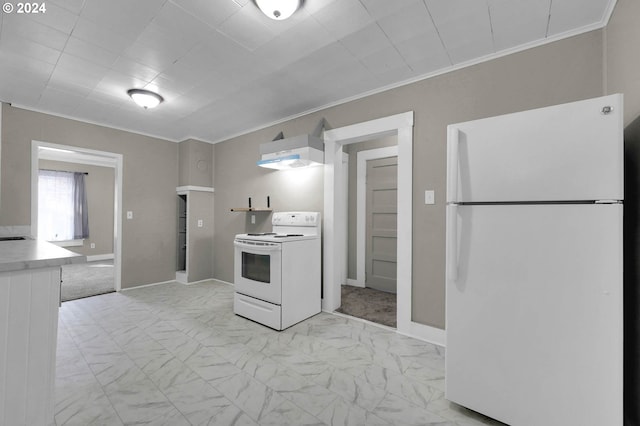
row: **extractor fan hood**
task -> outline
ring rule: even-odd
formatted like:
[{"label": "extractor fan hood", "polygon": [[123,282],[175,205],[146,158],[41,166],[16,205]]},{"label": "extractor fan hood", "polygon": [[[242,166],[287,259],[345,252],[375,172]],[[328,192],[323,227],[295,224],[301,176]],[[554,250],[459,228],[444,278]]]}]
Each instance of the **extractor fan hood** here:
[{"label": "extractor fan hood", "polygon": [[324,120],[322,120],[314,132],[314,134],[306,134],[288,138],[284,138],[282,132],[272,141],[260,145],[261,160],[257,162],[258,166],[274,169],[281,170],[313,166],[324,164],[324,145],[323,140],[318,136],[324,126]]}]

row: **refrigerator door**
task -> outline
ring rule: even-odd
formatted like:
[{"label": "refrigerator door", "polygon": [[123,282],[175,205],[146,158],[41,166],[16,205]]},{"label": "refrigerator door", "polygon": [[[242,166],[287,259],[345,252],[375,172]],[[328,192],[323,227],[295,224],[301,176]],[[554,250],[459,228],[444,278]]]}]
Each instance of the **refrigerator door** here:
[{"label": "refrigerator door", "polygon": [[622,204],[594,205],[558,204],[554,205],[448,205],[447,238],[446,322],[446,398],[459,404],[511,425],[573,425],[623,425],[623,369]]},{"label": "refrigerator door", "polygon": [[448,159],[447,202],[498,202],[592,200],[623,199],[623,118],[622,95],[611,95],[604,97],[452,125],[448,126]]}]

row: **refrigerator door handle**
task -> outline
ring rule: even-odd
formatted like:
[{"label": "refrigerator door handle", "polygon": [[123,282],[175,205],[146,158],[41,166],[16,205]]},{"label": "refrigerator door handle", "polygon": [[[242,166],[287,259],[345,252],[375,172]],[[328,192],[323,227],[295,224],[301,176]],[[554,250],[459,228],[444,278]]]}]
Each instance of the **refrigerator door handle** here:
[{"label": "refrigerator door handle", "polygon": [[447,212],[446,225],[448,229],[446,234],[447,236],[446,247],[447,251],[446,255],[447,275],[448,279],[452,281],[456,281],[458,272],[458,249],[457,245],[458,239],[457,230],[458,232],[457,213],[457,204],[449,204],[447,207]]},{"label": "refrigerator door handle", "polygon": [[458,171],[459,153],[458,155],[459,147],[459,137],[460,129],[449,125],[448,130],[448,146],[447,144],[448,153],[447,158],[448,162],[447,189],[447,202],[458,202]]}]

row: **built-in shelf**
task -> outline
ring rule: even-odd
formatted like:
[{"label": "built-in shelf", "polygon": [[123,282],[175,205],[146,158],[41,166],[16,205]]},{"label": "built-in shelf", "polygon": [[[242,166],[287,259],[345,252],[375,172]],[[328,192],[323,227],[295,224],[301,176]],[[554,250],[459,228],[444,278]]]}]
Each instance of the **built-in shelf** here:
[{"label": "built-in shelf", "polygon": [[266,199],[267,203],[266,208],[258,208],[252,207],[252,199],[250,196],[248,199],[248,207],[240,207],[230,208],[231,212],[272,212],[270,198],[270,196],[267,196]]},{"label": "built-in shelf", "polygon": [[196,186],[183,186],[177,188],[177,205],[176,254],[177,258],[176,267],[176,281],[184,284],[211,279],[212,275],[211,260],[213,256],[213,224],[214,192],[213,188]]},{"label": "built-in shelf", "polygon": [[241,207],[237,208],[231,208],[230,210],[233,212],[272,212],[272,209],[268,208],[252,208]]},{"label": "built-in shelf", "polygon": [[215,188],[211,187],[195,186],[191,185],[187,185],[185,186],[181,186],[176,188],[177,193],[184,193],[188,191],[194,191],[209,192],[213,193]]},{"label": "built-in shelf", "polygon": [[[188,215],[187,205],[188,195],[178,193],[178,231],[177,238],[177,271],[186,271],[187,254],[186,250],[187,238],[187,213]],[[176,281],[180,275],[177,272]]]}]

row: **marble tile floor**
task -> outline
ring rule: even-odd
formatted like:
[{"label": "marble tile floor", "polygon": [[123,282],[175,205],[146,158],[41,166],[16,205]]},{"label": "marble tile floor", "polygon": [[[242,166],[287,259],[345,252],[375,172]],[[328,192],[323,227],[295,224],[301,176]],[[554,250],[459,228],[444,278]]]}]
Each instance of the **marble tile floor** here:
[{"label": "marble tile floor", "polygon": [[349,425],[462,425],[501,424],[444,400],[444,350],[436,346],[399,335],[392,331],[351,319],[322,313],[279,333],[232,313],[233,288],[227,284],[211,281],[194,285],[167,284],[98,296],[64,303],[61,309],[58,341],[55,421],[57,425]]}]

